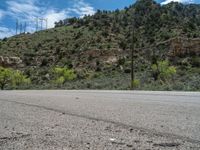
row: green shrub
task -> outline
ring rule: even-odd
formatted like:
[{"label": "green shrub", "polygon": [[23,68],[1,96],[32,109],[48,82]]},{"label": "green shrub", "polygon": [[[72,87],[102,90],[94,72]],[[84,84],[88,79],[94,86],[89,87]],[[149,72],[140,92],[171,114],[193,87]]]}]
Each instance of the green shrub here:
[{"label": "green shrub", "polygon": [[6,86],[16,87],[21,85],[24,84],[30,84],[31,80],[30,82],[30,79],[23,75],[23,73],[17,70],[18,71],[12,70],[14,69],[0,67],[0,86],[1,90],[4,90]]},{"label": "green shrub", "polygon": [[17,70],[17,72],[16,70],[13,74],[12,81],[12,86],[17,87],[15,86],[19,86],[23,84],[30,84],[31,82],[31,80],[25,76],[24,77],[23,73]]},{"label": "green shrub", "polygon": [[77,77],[74,70],[73,69],[63,68],[57,67],[53,69],[54,78],[56,79],[53,80],[55,84],[61,85],[65,83],[66,81],[70,81],[76,79]]},{"label": "green shrub", "polygon": [[195,55],[192,59],[191,57],[191,64],[195,67],[200,67],[200,57],[196,56]]},{"label": "green shrub", "polygon": [[138,88],[140,85],[140,80],[136,79],[135,79],[131,82],[133,82],[133,86],[134,88]]},{"label": "green shrub", "polygon": [[153,64],[151,68],[152,68],[153,76],[155,80],[160,80],[165,82],[166,81],[172,78],[176,73],[176,68],[174,66],[170,66],[169,63],[169,61],[160,61],[155,64]]},{"label": "green shrub", "polygon": [[13,70],[4,68],[2,67],[0,67],[0,86],[1,90],[4,90],[5,86],[6,86],[11,83],[12,79],[12,74]]}]

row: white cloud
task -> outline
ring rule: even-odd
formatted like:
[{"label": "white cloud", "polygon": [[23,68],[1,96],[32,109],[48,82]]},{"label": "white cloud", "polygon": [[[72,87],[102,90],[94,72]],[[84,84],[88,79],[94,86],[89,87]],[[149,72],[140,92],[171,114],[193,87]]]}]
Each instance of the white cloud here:
[{"label": "white cloud", "polygon": [[184,3],[193,3],[195,1],[191,0],[165,0],[165,1],[161,3],[161,5],[165,5],[171,2],[175,2]]},{"label": "white cloud", "polygon": [[89,4],[85,2],[82,0],[75,0],[75,3],[72,9],[70,9],[71,11],[77,14],[81,17],[83,17],[85,15],[93,15],[95,13],[95,9]]},{"label": "white cloud", "polygon": [[[27,24],[27,31],[30,32],[34,32],[36,29],[36,22],[37,18],[43,18],[48,20],[48,28],[50,28],[54,27],[54,23],[57,21],[64,19],[68,17],[68,12],[65,10],[57,11],[53,8],[50,8],[50,9],[42,5],[38,5],[40,1],[36,0],[14,0],[9,0],[8,2],[7,0],[8,9],[7,14],[13,18],[16,19],[18,19],[23,25],[25,21]],[[39,21],[39,25],[40,23],[42,21]],[[46,26],[44,21],[44,26]]]},{"label": "white cloud", "polygon": [[7,27],[1,27],[0,25],[0,39],[4,39],[2,38],[13,36],[15,31],[11,29],[5,28]]},{"label": "white cloud", "polygon": [[35,0],[31,0],[25,1],[19,0],[15,1],[12,0],[8,1],[7,0],[8,9],[8,13],[6,13],[16,19],[25,20],[29,20],[39,15],[42,10],[42,8],[40,8],[35,4]]},{"label": "white cloud", "polygon": [[4,15],[4,11],[0,10],[0,20],[4,17],[5,13]]},{"label": "white cloud", "polygon": [[[85,15],[92,15],[95,13],[95,9],[88,3],[83,0],[72,0],[72,5],[65,8],[66,9],[58,10],[53,7],[49,7],[49,5],[43,3],[42,1],[38,0],[6,0],[7,8],[4,12],[0,10],[0,19],[4,16],[6,15],[14,21],[18,19],[20,23],[24,25],[26,21],[27,27],[27,32],[35,32],[36,28],[36,19],[39,18],[43,18],[48,20],[48,28],[52,28],[54,27],[54,23],[59,21],[70,17],[75,15],[81,17]],[[2,31],[0,37],[13,35],[13,30],[8,30],[10,29],[1,27]],[[46,27],[45,21],[43,26]],[[39,26],[40,24],[42,22],[39,22]]]},{"label": "white cloud", "polygon": [[38,7],[31,4],[32,3],[26,3],[28,2],[24,3],[19,3],[15,1],[8,1],[7,3],[10,11],[14,13],[22,13],[27,14],[27,13],[35,15],[33,14],[36,14],[39,10],[39,8]]},{"label": "white cloud", "polygon": [[43,18],[47,18],[48,22],[48,28],[53,28],[55,24],[54,23],[60,20],[63,20],[67,18],[68,16],[69,18],[68,13],[68,12],[64,10],[62,11],[57,11],[52,9],[48,11],[47,10],[46,14],[44,14]]},{"label": "white cloud", "polygon": [[70,7],[60,11],[58,11],[54,9],[53,8],[45,12],[44,11],[43,18],[46,18],[48,21],[48,28],[50,28],[54,27],[55,24],[54,23],[61,20],[68,18],[74,15],[75,14],[79,16],[80,17],[82,17],[86,15],[93,15],[95,13],[95,9],[89,4],[87,3],[83,0],[74,0],[73,3],[74,3],[73,6]]},{"label": "white cloud", "polygon": [[79,16],[79,17],[83,17],[85,15],[91,15],[95,13],[95,9],[83,0],[74,0],[73,3],[75,3],[71,7],[58,11],[54,8],[46,8],[45,6],[37,5],[39,4],[39,0],[15,0],[9,0],[8,2],[7,0],[8,9],[7,14],[13,17],[14,19],[18,19],[23,22],[25,21],[30,23],[31,22],[35,22],[36,18],[44,18],[48,20],[48,28],[50,28],[54,27],[54,23],[58,21],[74,15],[75,14]]}]

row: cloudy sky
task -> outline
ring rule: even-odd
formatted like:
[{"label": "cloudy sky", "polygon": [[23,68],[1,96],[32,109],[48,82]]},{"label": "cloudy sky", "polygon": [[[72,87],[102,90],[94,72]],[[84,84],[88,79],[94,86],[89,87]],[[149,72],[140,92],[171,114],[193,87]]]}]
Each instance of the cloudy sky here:
[{"label": "cloudy sky", "polygon": [[[27,31],[32,32],[36,31],[36,22],[37,18],[46,18],[48,21],[48,28],[54,27],[54,22],[70,17],[74,16],[79,17],[86,15],[90,15],[94,14],[97,9],[106,10],[110,10],[121,9],[132,4],[135,0],[0,0],[0,38],[8,37],[15,34],[16,20],[18,20],[20,25],[24,26],[26,21]],[[187,3],[200,3],[200,0],[156,0],[160,3],[164,5],[172,1]],[[45,23],[44,24],[45,27]]]}]

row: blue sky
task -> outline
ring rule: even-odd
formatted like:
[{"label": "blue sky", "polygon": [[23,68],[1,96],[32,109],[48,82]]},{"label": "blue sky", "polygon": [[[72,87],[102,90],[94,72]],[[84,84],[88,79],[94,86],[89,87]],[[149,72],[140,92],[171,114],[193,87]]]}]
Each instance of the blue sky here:
[{"label": "blue sky", "polygon": [[[48,21],[48,28],[50,28],[54,27],[54,22],[70,17],[76,16],[77,17],[81,17],[85,15],[90,15],[94,14],[97,9],[106,10],[110,10],[121,9],[134,3],[135,0],[1,0],[0,5],[0,38],[8,37],[13,35],[15,34],[16,20],[18,19],[20,23],[24,25],[25,21],[27,24],[27,31],[30,32],[34,32],[36,28],[36,18],[46,18]],[[157,0],[157,2],[164,4],[166,4],[172,1],[174,1],[186,3],[200,3],[200,0]]]}]

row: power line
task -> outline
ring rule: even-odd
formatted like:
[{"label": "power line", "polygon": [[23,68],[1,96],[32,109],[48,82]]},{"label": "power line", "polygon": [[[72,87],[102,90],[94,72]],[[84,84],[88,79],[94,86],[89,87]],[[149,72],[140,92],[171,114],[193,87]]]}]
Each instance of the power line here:
[{"label": "power line", "polygon": [[16,36],[18,34],[19,22],[17,18],[16,23]]},{"label": "power line", "polygon": [[48,19],[46,18],[40,18],[38,17],[32,21],[24,21],[22,22],[18,20],[20,19],[16,19],[16,35],[19,34],[26,33],[27,31],[27,27],[30,26],[32,27],[35,26],[35,30],[36,32],[41,30],[45,30],[43,29],[47,30],[48,28]]},{"label": "power line", "polygon": [[44,26],[43,22],[45,22],[45,29],[49,28],[48,27],[48,19],[46,18],[47,19],[43,18],[38,18],[39,21],[40,19],[41,26],[40,27],[42,31],[44,29],[43,24]]},{"label": "power line", "polygon": [[38,26],[39,22],[38,20],[40,19],[36,18],[36,33],[38,30],[39,24]]},{"label": "power line", "polygon": [[24,33],[26,33],[26,31],[27,23],[25,21],[24,26]]},{"label": "power line", "polygon": [[23,29],[22,23],[20,23],[20,35],[22,32],[22,27]]}]

